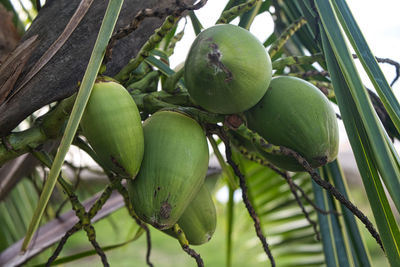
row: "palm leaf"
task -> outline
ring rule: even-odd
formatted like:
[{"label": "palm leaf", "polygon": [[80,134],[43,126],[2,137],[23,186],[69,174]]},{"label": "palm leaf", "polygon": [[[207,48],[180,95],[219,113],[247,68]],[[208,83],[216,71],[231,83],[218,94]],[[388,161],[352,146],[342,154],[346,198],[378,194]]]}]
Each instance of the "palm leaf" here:
[{"label": "palm leaf", "polygon": [[[369,253],[366,248],[364,241],[357,226],[355,217],[349,210],[344,207],[341,208],[341,213],[343,216],[343,220],[347,231],[346,231],[351,249],[353,260],[355,266],[364,266],[366,267],[371,266]],[[349,199],[348,191],[345,178],[342,172],[337,160],[324,167],[325,168],[329,177],[329,180],[333,182],[337,189],[348,199]]]},{"label": "palm leaf", "polygon": [[[96,254],[96,252],[94,249],[92,250],[85,251],[68,256],[59,259],[55,261],[54,261],[53,265],[58,265],[70,262],[76,261],[80,259],[88,257]],[[138,225],[137,228],[135,235],[131,238],[121,243],[116,244],[103,247],[102,248],[103,251],[108,251],[123,247],[132,242],[138,239],[144,232],[143,228],[140,228]],[[34,267],[42,267],[46,266],[46,263],[41,263],[43,264],[34,265]]]},{"label": "palm leaf", "polygon": [[397,131],[400,131],[400,106],[376,60],[370,49],[347,4],[345,0],[335,0],[333,2],[339,21],[345,32],[356,53],[381,99],[393,122],[396,127]]},{"label": "palm leaf", "polygon": [[37,193],[32,186],[32,184],[25,178],[11,191],[9,195],[4,201],[0,202],[0,225],[3,225],[0,228],[0,252],[19,239],[22,238],[26,230],[29,218],[33,214],[32,211],[33,210],[38,198]]},{"label": "palm leaf", "polygon": [[334,54],[339,64],[341,71],[350,91],[358,114],[359,114],[367,136],[370,142],[370,146],[374,156],[374,160],[381,176],[386,185],[391,196],[398,210],[400,210],[400,180],[400,173],[396,159],[392,154],[386,141],[385,132],[373,108],[367,92],[362,83],[344,39],[340,31],[337,30],[340,26],[337,21],[332,7],[328,2],[316,1],[316,5],[320,14],[321,20],[328,39],[331,45]]},{"label": "palm leaf", "polygon": [[261,9],[261,7],[263,4],[266,9],[265,4],[268,4],[269,1],[265,2],[259,1],[250,11],[246,12],[240,16],[240,20],[238,26],[242,27],[248,30],[249,30],[250,27],[254,19],[259,13]]},{"label": "palm leaf", "polygon": [[[275,260],[281,266],[303,266],[323,265],[323,253],[321,244],[315,238],[315,233],[312,226],[309,224],[293,196],[289,186],[284,179],[268,168],[240,157],[236,156],[240,162],[240,169],[245,176],[248,189],[248,194],[254,208],[259,217],[262,228],[270,245],[271,250]],[[297,173],[291,178],[303,189],[306,194],[310,195],[312,190],[310,175],[303,173]],[[315,221],[316,214],[307,202],[303,202],[304,207]],[[250,227],[250,220],[247,226]],[[257,243],[255,245],[259,246],[261,244]]]},{"label": "palm leaf", "polygon": [[[325,260],[328,267],[333,266],[337,266],[337,260],[334,241],[335,237],[334,237],[328,217],[322,215],[318,215],[319,224],[321,228],[321,233],[324,252],[325,256]],[[322,209],[326,210],[328,206],[326,202],[326,196],[321,188],[314,183],[313,184],[316,204]]]},{"label": "palm leaf", "polygon": [[[327,266],[349,266],[349,262],[350,260],[346,248],[348,243],[344,241],[344,236],[341,230],[341,226],[337,215],[331,214],[324,218],[320,215],[319,216],[320,223],[321,229],[324,224],[326,229],[321,230],[322,234],[322,240],[329,239],[329,242],[324,242],[325,257],[327,261]],[[314,190],[316,197],[318,206],[323,209],[337,212],[336,204],[333,199],[332,196],[322,191],[322,189],[313,183]],[[321,173],[325,180],[329,182],[328,173],[325,166],[324,166]],[[322,223],[321,220],[325,220]],[[317,195],[319,196],[317,199]],[[329,238],[325,237],[329,236]]]},{"label": "palm leaf", "polygon": [[353,100],[338,63],[327,39],[323,33],[323,44],[329,72],[330,72],[341,114],[356,160],[367,194],[384,247],[389,260],[392,264],[399,261],[399,249],[400,232],[390,206],[382,185],[380,179],[373,157],[368,138],[363,125],[354,104]]},{"label": "palm leaf", "polygon": [[[79,218],[75,216],[75,212],[71,210],[59,216],[60,217],[49,222],[38,229],[38,233],[35,240],[29,248],[27,252],[23,254],[20,253],[20,248],[23,242],[23,239],[17,240],[13,239],[14,243],[0,254],[0,266],[13,266],[20,265],[42,252],[47,248],[60,240],[64,236],[65,232],[74,226],[79,220]],[[98,213],[91,221],[95,222],[124,206],[123,197],[116,192],[114,192]],[[99,197],[101,193],[94,196],[83,203],[85,208],[91,207]],[[5,228],[5,232],[11,231],[12,226]],[[19,239],[24,235],[19,232]],[[25,229],[21,232],[24,233]],[[34,204],[32,203],[32,209]]]},{"label": "palm leaf", "polygon": [[38,227],[45,207],[49,200],[52,191],[56,183],[65,157],[68,151],[76,132],[97,75],[107,46],[120,12],[124,0],[119,0],[117,1],[110,1],[103,19],[95,45],[84,76],[82,82],[77,98],[69,119],[58,151],[54,160],[52,168],[50,170],[49,177],[45,185],[38,204],[31,222],[24,242],[22,247],[22,251],[26,249],[34,233]]},{"label": "palm leaf", "polygon": [[190,11],[189,13],[189,17],[190,17],[193,28],[194,31],[196,36],[200,33],[203,28],[203,27],[200,21],[196,15],[194,11]]},{"label": "palm leaf", "polygon": [[[4,201],[0,202],[0,251],[3,251],[0,255],[0,266],[6,266],[8,265],[2,262],[5,251],[8,251],[9,247],[20,239],[24,237],[29,224],[29,222],[39,198],[38,193],[30,180],[25,176],[13,189]],[[45,260],[46,255],[41,255],[35,260],[40,261]],[[20,254],[19,249],[21,247],[16,247],[16,255]]]}]

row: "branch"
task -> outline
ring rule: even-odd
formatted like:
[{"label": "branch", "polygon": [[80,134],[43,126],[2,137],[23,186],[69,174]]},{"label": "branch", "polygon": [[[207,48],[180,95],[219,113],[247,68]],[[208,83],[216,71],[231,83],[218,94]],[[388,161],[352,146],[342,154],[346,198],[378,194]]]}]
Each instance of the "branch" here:
[{"label": "branch", "polygon": [[223,12],[218,20],[217,20],[215,24],[226,24],[230,22],[235,18],[248,11],[252,9],[260,0],[248,0],[248,1],[239,5],[233,7]]},{"label": "branch", "polygon": [[[299,190],[303,197],[307,194],[295,183],[290,175],[285,171],[281,170],[261,157],[249,151],[244,147],[240,145],[235,144],[239,151],[245,158],[269,168],[279,175],[285,179],[289,186],[289,188],[293,195],[296,201],[303,213],[306,219],[312,226],[316,235],[317,240],[320,240],[320,234],[318,230],[316,222],[310,218],[310,215],[302,203],[298,195],[297,190]],[[317,211],[321,210],[323,214],[329,214],[330,212],[324,211],[317,207],[313,201],[307,197],[306,199]]]},{"label": "branch", "polygon": [[293,36],[305,23],[306,25],[307,21],[305,18],[301,17],[296,21],[291,24],[271,46],[268,52],[271,58],[273,58],[286,43],[292,35]]},{"label": "branch", "polygon": [[147,8],[141,10],[136,14],[134,18],[129,24],[122,27],[112,36],[107,47],[104,62],[108,62],[111,58],[112,54],[112,50],[118,40],[126,37],[138,28],[145,18],[154,17],[161,19],[167,16],[171,16],[172,15],[176,17],[180,17],[184,11],[195,10],[200,8],[205,5],[207,1],[202,0],[198,4],[194,5],[187,5],[182,2],[177,1],[177,7],[175,8],[168,7],[164,8],[151,9]]},{"label": "branch", "polygon": [[0,145],[0,166],[4,164],[7,161],[30,151],[41,145],[46,141],[50,139],[54,139],[60,136],[62,126],[69,116],[71,110],[75,99],[75,94],[61,102],[52,110],[38,119],[35,123],[33,127],[21,132],[12,133],[8,136],[2,138]]},{"label": "branch", "polygon": [[261,150],[269,154],[289,156],[297,160],[300,165],[310,174],[312,179],[319,185],[325,189],[333,195],[337,200],[351,211],[355,216],[359,218],[376,241],[381,247],[383,251],[384,249],[380,237],[378,233],[369,219],[351,202],[336,189],[333,185],[326,181],[320,178],[318,174],[311,166],[306,160],[305,158],[295,151],[289,148],[282,146],[277,146],[270,143],[263,138],[258,134],[254,132],[247,128],[244,124],[240,124],[237,128],[231,125],[226,126],[235,131],[243,137],[251,142]]},{"label": "branch", "polygon": [[273,61],[272,66],[273,69],[282,69],[287,66],[304,64],[308,65],[313,63],[316,62],[322,61],[324,60],[323,55],[318,53],[313,55],[307,56],[292,56],[284,57],[280,59]]},{"label": "branch", "polygon": [[271,262],[272,267],[276,266],[275,265],[275,261],[270,250],[265,236],[263,235],[262,230],[260,225],[260,221],[257,215],[248,198],[247,191],[247,187],[244,176],[241,172],[238,166],[232,159],[232,154],[230,145],[230,142],[225,133],[221,132],[219,136],[224,143],[225,144],[226,152],[225,152],[228,164],[231,166],[235,174],[239,179],[239,183],[242,191],[242,195],[243,201],[250,215],[253,220],[256,233],[262,244],[264,250],[268,257]]},{"label": "branch", "polygon": [[176,235],[179,242],[183,250],[189,255],[195,259],[198,266],[199,267],[204,267],[204,263],[200,255],[194,250],[189,247],[189,243],[183,231],[179,226],[180,225],[176,224],[173,226],[173,230]]},{"label": "branch", "polygon": [[[63,132],[63,126],[70,115],[76,94],[62,101],[46,114],[38,118],[32,127],[24,131],[12,133],[5,137],[1,138],[0,147],[0,167],[6,162],[28,152],[40,146],[49,140],[59,138]],[[140,111],[145,111],[153,113],[162,108],[174,108],[182,112],[186,112],[195,116],[204,121],[217,122],[221,121],[224,117],[217,114],[213,114],[190,107],[180,107],[176,105],[190,106],[193,105],[187,93],[181,93],[172,95],[163,91],[137,94],[133,91],[132,96]]]},{"label": "branch", "polygon": [[[386,63],[391,65],[395,67],[395,70],[396,74],[394,79],[393,80],[390,84],[391,88],[393,86],[395,82],[399,79],[400,75],[400,64],[397,62],[389,58],[383,58],[375,57],[377,61],[377,62],[382,63]],[[355,54],[352,54],[353,58],[357,59],[359,57]]]},{"label": "branch", "polygon": [[372,223],[362,211],[360,210],[341,193],[334,186],[328,182],[320,178],[318,174],[304,158],[296,152],[288,148],[281,147],[280,151],[285,155],[290,156],[296,159],[304,168],[311,176],[311,177],[317,184],[325,189],[333,195],[337,200],[351,211],[354,215],[360,219],[360,220],[365,226],[372,236],[380,246],[384,250],[382,242],[378,233],[375,229]]}]

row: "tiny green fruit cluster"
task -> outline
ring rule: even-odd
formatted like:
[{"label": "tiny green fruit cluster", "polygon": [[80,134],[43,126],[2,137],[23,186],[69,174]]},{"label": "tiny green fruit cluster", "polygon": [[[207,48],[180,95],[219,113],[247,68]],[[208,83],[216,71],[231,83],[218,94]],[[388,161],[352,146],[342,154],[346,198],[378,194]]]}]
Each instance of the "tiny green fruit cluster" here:
[{"label": "tiny green fruit cluster", "polygon": [[272,74],[272,67],[270,57],[259,40],[248,31],[240,27],[228,24],[212,26],[205,30],[198,35],[191,47],[185,63],[184,78],[186,86],[190,95],[197,104],[209,111],[222,114],[231,114],[245,111],[255,105],[265,93],[268,87]]}]

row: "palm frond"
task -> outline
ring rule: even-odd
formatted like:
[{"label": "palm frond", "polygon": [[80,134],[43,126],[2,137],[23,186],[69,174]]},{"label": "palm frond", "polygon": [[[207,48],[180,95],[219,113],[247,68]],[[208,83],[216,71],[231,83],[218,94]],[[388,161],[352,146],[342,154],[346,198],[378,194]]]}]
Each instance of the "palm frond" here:
[{"label": "palm frond", "polygon": [[[299,266],[303,264],[305,266],[323,265],[323,250],[320,242],[315,239],[316,234],[313,227],[306,218],[293,195],[289,185],[284,178],[277,174],[271,169],[245,159],[239,156],[241,171],[245,174],[249,197],[255,210],[259,217],[262,228],[270,245],[271,250],[275,260],[279,262],[279,266]],[[304,173],[297,173],[292,176],[293,181],[301,187],[305,194],[312,197],[312,189],[311,180],[308,174]],[[316,220],[316,213],[311,205],[303,200],[302,204],[312,220]],[[258,254],[260,258],[265,260],[266,255]],[[258,246],[261,244],[257,243],[253,246]],[[251,227],[250,222],[247,227]]]}]

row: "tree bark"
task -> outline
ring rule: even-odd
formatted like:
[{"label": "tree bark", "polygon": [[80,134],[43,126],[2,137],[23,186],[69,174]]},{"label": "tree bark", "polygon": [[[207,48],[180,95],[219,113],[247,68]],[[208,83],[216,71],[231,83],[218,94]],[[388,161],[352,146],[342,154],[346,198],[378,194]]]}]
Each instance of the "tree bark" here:
[{"label": "tree bark", "polygon": [[[0,137],[7,135],[23,120],[35,111],[44,106],[72,95],[77,89],[78,82],[82,79],[94,45],[108,1],[95,0],[82,20],[66,42],[42,69],[20,90],[0,104]],[[35,19],[29,29],[22,38],[21,42],[37,34],[39,42],[23,69],[13,89],[14,91],[20,84],[24,77],[62,32],[81,1],[59,0],[48,0]],[[136,55],[140,48],[154,31],[161,25],[163,19],[155,18],[146,18],[138,29],[125,38],[118,41],[114,47],[112,59],[107,64],[106,75],[114,75],[132,58]],[[116,30],[125,25],[129,24],[136,14],[144,8],[159,8],[174,7],[176,1],[172,0],[125,0],[117,23]]]}]

